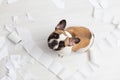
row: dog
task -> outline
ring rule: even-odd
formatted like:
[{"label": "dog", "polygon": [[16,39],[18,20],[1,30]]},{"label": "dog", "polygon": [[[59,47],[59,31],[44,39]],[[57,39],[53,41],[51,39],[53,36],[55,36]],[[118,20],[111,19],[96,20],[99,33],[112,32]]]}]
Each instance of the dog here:
[{"label": "dog", "polygon": [[71,26],[65,29],[66,25],[66,20],[64,19],[60,21],[55,28],[55,29],[48,37],[48,47],[53,50],[59,53],[57,54],[62,57],[65,55],[71,54],[71,51],[75,52],[78,51],[82,51],[82,52],[86,51],[90,48],[93,43],[94,38],[94,34],[87,28],[79,26]]}]

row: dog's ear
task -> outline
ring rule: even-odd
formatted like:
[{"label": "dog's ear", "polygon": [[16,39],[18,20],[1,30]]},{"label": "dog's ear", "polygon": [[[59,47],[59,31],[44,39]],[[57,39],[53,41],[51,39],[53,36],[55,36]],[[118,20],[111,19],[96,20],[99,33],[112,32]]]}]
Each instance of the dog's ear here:
[{"label": "dog's ear", "polygon": [[69,46],[73,46],[81,41],[80,40],[79,38],[70,38],[69,41]]},{"label": "dog's ear", "polygon": [[64,30],[66,26],[66,20],[64,19],[60,21],[55,28],[55,30],[59,29],[60,30]]}]

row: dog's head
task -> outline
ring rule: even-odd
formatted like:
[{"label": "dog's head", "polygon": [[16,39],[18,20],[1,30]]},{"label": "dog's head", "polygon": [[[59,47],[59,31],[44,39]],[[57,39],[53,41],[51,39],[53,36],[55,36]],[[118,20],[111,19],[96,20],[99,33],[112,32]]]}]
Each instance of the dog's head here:
[{"label": "dog's head", "polygon": [[71,34],[67,32],[67,34],[65,30],[66,24],[66,20],[61,20],[57,25],[55,28],[55,29],[50,35],[48,38],[48,44],[49,48],[54,50],[57,51],[61,50],[68,46],[72,46],[77,43],[81,41],[80,40],[79,38],[75,38],[71,36],[72,37],[68,36],[68,34],[72,35]]}]

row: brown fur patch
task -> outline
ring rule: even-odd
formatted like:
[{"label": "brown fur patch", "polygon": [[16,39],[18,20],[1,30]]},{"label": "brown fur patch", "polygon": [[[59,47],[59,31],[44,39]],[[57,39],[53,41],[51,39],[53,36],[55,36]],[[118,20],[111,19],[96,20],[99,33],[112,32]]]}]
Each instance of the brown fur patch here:
[{"label": "brown fur patch", "polygon": [[60,34],[64,34],[66,37],[66,34],[64,30],[56,30],[53,32]]},{"label": "brown fur patch", "polygon": [[80,42],[72,47],[72,50],[75,51],[80,50],[78,49],[84,48],[89,45],[91,37],[91,32],[89,31],[90,30],[84,27],[80,27],[72,26],[73,27],[69,27],[65,30],[68,31],[72,36],[73,37],[78,37],[80,40]]}]

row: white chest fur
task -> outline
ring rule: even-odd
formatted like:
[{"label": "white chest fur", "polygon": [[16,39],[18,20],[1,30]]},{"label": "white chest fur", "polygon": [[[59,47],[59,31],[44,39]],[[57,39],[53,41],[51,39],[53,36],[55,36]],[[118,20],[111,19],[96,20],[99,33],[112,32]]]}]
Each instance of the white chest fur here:
[{"label": "white chest fur", "polygon": [[66,55],[70,55],[72,51],[72,47],[65,47],[65,48],[57,52],[60,57],[61,55],[61,57]]},{"label": "white chest fur", "polygon": [[[72,46],[66,46],[65,48],[57,52],[60,57],[61,55],[61,57],[65,55],[70,55],[72,51]],[[72,36],[69,32],[65,31],[65,32],[67,36],[68,37],[72,37]]]}]

